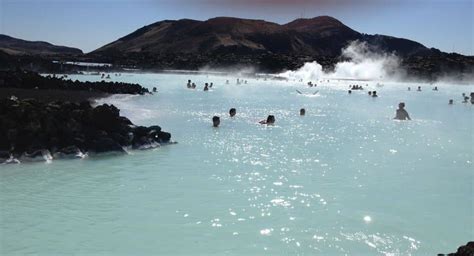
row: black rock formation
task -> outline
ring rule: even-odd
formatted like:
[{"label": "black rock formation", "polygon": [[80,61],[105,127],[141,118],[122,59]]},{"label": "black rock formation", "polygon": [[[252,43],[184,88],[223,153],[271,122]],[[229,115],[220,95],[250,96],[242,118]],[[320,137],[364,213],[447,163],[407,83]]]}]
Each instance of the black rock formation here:
[{"label": "black rock formation", "polygon": [[82,153],[91,152],[99,153],[108,152],[125,152],[125,148],[144,149],[157,147],[164,143],[169,143],[171,138],[169,133],[161,131],[161,127],[157,126],[146,127],[133,125],[130,120],[120,115],[119,110],[115,106],[106,104],[92,107],[89,102],[76,103],[66,102],[43,102],[32,99],[22,100],[0,99],[0,142],[0,160],[4,161],[11,156],[20,159],[32,159],[38,157],[48,158],[61,157],[71,158],[80,157]]}]

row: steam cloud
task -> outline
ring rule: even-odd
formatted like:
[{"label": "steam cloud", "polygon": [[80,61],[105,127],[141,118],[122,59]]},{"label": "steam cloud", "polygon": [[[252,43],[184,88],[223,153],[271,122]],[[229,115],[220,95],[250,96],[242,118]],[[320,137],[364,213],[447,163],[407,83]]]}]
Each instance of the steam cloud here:
[{"label": "steam cloud", "polygon": [[303,67],[295,71],[289,71],[279,74],[279,76],[291,79],[316,80],[321,78],[340,79],[382,80],[390,80],[399,79],[402,75],[399,68],[399,58],[393,54],[383,53],[370,48],[365,42],[353,41],[342,51],[342,57],[347,60],[336,64],[333,72],[324,72],[322,66],[315,61],[313,62],[305,63]]}]

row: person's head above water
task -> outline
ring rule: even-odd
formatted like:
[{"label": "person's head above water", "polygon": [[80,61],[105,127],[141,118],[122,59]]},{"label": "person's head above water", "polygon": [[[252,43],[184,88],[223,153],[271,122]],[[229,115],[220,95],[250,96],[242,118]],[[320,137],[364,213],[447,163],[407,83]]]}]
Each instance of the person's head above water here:
[{"label": "person's head above water", "polygon": [[303,108],[300,109],[300,114],[301,116],[305,115],[305,109]]},{"label": "person's head above water", "polygon": [[454,100],[453,102],[453,99],[450,99],[449,102],[450,105],[453,104]]},{"label": "person's head above water", "polygon": [[275,117],[272,115],[270,115],[267,117],[266,124],[274,124],[275,122]]},{"label": "person's head above water", "polygon": [[213,116],[212,120],[213,124],[213,127],[218,127],[220,123],[220,117],[217,116]]},{"label": "person's head above water", "polygon": [[405,105],[405,103],[404,102],[400,102],[398,105],[399,109],[404,109]]},{"label": "person's head above water", "polygon": [[372,91],[368,91],[368,95],[372,95]]},{"label": "person's head above water", "polygon": [[232,117],[236,115],[236,109],[235,108],[231,108],[229,111],[230,118],[231,117]]}]

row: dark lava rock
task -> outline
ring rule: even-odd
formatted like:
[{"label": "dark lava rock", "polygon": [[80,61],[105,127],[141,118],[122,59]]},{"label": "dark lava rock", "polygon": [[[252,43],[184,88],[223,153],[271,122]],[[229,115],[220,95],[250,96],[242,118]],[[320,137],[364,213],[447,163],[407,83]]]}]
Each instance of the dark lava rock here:
[{"label": "dark lava rock", "polygon": [[68,146],[58,150],[58,151],[54,153],[53,157],[56,158],[82,158],[86,156],[83,153],[77,146],[73,145],[72,146]]},{"label": "dark lava rock", "polygon": [[121,82],[107,82],[103,81],[95,82],[85,82],[66,80],[65,77],[47,76],[40,76],[38,73],[20,70],[13,71],[0,71],[0,88],[15,88],[24,89],[49,90],[85,91],[112,94],[139,94],[141,95],[150,93],[148,89],[143,87],[138,84],[125,83]]},{"label": "dark lava rock", "polygon": [[0,159],[2,163],[13,156],[18,157],[22,160],[51,160],[51,151],[54,158],[82,158],[86,152],[102,153],[107,152],[126,152],[124,148],[131,147],[135,149],[144,149],[158,147],[162,143],[170,142],[171,134],[161,131],[161,126],[136,126],[128,119],[120,115],[120,110],[112,105],[104,104],[94,108],[87,102],[79,103],[59,102],[46,103],[32,99],[22,100],[0,99],[0,134],[5,135],[0,138]]},{"label": "dark lava rock", "polygon": [[101,153],[113,151],[114,152],[121,152],[125,153],[125,151],[121,145],[117,142],[110,138],[99,138],[93,142],[93,147],[95,152],[97,153]]},{"label": "dark lava rock", "polygon": [[459,247],[455,253],[443,254],[438,254],[438,256],[446,255],[451,256],[474,256],[474,241],[470,241],[465,245]]}]

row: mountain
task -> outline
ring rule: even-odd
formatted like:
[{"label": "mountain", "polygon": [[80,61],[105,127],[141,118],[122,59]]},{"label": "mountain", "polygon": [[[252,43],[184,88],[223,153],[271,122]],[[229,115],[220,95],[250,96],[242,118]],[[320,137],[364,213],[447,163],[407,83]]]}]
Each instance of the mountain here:
[{"label": "mountain", "polygon": [[219,17],[203,21],[190,20],[186,19],[174,21],[170,20],[161,21],[144,27],[96,50],[91,54],[118,54],[139,53],[150,54],[175,53],[238,53],[242,54],[249,53],[310,54],[314,54],[330,56],[338,56],[343,48],[352,40],[362,40],[376,43],[384,41],[383,47],[390,51],[396,51],[403,55],[417,50],[426,49],[423,45],[409,40],[383,36],[370,36],[361,34],[353,30],[334,18],[326,16],[321,16],[311,19],[298,19],[289,23],[282,25],[265,21],[224,17]]},{"label": "mountain", "polygon": [[51,44],[47,42],[37,41],[28,41],[11,37],[6,35],[0,34],[0,50],[7,54],[16,56],[21,55],[47,56],[56,55],[82,55],[83,53],[80,49],[62,46],[58,46]]},{"label": "mountain", "polygon": [[[454,76],[461,79],[467,80],[474,76],[474,56],[466,56],[454,53],[445,53],[433,48],[428,48],[415,41],[383,35],[368,35],[354,30],[333,17],[321,16],[309,19],[297,19],[286,24],[279,24],[262,20],[245,19],[228,17],[218,17],[203,21],[187,19],[175,20],[164,20],[143,27],[88,54],[84,54],[78,49],[52,45],[44,42],[31,42],[0,35],[0,70],[17,69],[25,69],[41,72],[80,72],[84,67],[54,63],[53,60],[111,63],[114,69],[135,68],[152,71],[168,69],[195,70],[203,68],[253,67],[262,72],[278,72],[298,69],[307,62],[316,61],[326,70],[332,70],[337,63],[348,58],[341,55],[342,51],[353,41],[363,42],[373,51],[397,54],[401,67],[409,77],[435,80],[444,76]],[[108,68],[89,68],[103,71]]]},{"label": "mountain", "polygon": [[214,18],[204,21],[186,19],[178,20],[164,20],[141,28],[132,33],[102,47],[88,54],[92,58],[123,65],[131,65],[160,68],[189,68],[194,69],[205,65],[212,66],[243,64],[252,64],[267,70],[291,69],[301,65],[302,61],[315,60],[327,66],[336,63],[342,49],[355,40],[366,42],[375,49],[394,53],[404,57],[429,50],[421,44],[410,40],[380,35],[370,35],[362,34],[348,27],[336,19],[328,16],[321,16],[310,19],[298,19],[283,25],[261,20],[257,20],[223,17]]}]

